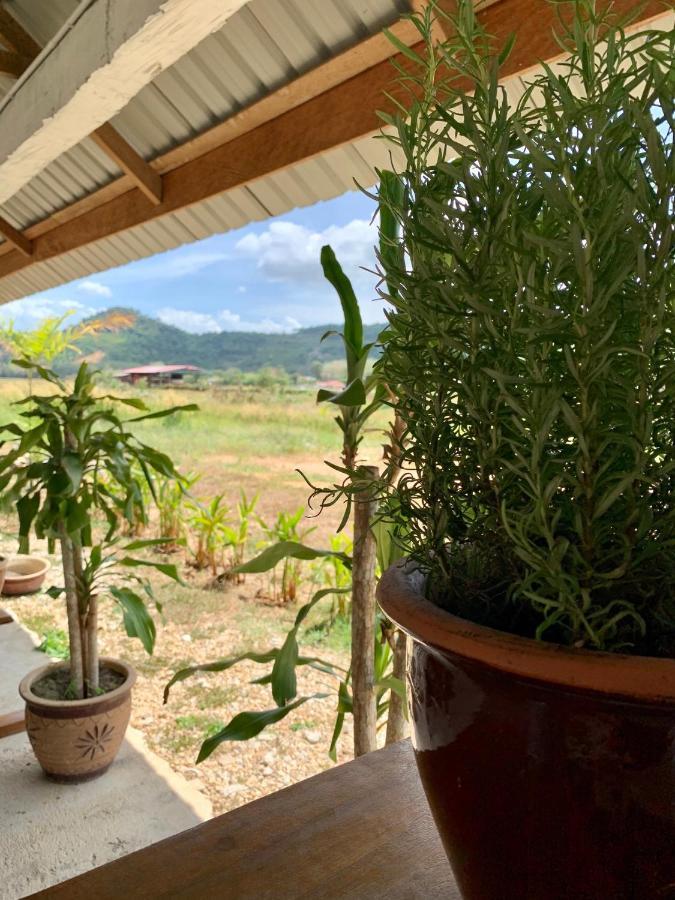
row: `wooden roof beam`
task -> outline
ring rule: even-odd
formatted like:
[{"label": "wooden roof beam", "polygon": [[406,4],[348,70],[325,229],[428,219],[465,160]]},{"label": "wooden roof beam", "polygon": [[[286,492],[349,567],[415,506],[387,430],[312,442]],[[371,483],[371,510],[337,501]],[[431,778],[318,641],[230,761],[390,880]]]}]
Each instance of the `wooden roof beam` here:
[{"label": "wooden roof beam", "polygon": [[162,202],[162,178],[131,146],[110,124],[106,123],[91,134],[91,139],[111,158],[115,161],[124,172],[130,176],[137,186],[154,205]]},{"label": "wooden roof beam", "polygon": [[247,0],[94,0],[41,60],[40,64],[16,91],[13,102],[0,111],[0,205],[14,195],[52,162],[118,113],[161,72],[172,65],[214,31],[218,30]]},{"label": "wooden roof beam", "polygon": [[0,40],[8,47],[18,55],[32,61],[40,52],[41,47],[0,2]]},{"label": "wooden roof beam", "polygon": [[11,76],[17,78],[27,69],[32,60],[12,51],[5,51],[0,48],[0,73],[6,74]]},{"label": "wooden roof beam", "polygon": [[0,216],[0,234],[10,243],[25,257],[31,257],[33,253],[33,245],[32,241],[16,229],[7,221]]},{"label": "wooden roof beam", "polygon": [[[393,52],[392,44],[382,32],[363,40],[236,113],[225,120],[159,156],[146,165],[160,176],[234,139],[345,82],[380,62],[390,59]],[[132,189],[134,185],[130,176],[126,175],[108,184],[28,228],[25,233],[33,239],[118,197]],[[406,18],[393,23],[389,30],[409,46],[419,40],[419,32]],[[7,250],[0,244],[0,258]]]},{"label": "wooden roof beam", "polygon": [[[117,131],[107,122],[90,135],[95,142],[137,185],[153,204],[161,202],[162,193],[161,178]],[[14,18],[0,5],[0,36],[6,44],[18,49],[16,53],[4,53],[0,50],[0,72],[5,72],[18,77],[39,54],[41,48]],[[32,54],[29,56],[18,56],[19,48],[21,53]]]}]

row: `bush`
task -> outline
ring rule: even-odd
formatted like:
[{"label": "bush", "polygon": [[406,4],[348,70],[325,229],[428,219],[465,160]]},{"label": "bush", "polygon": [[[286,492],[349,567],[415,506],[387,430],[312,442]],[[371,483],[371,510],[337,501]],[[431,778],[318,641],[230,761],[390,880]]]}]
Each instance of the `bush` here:
[{"label": "bush", "polygon": [[419,97],[409,119],[392,120],[405,161],[406,195],[392,210],[402,224],[403,238],[387,258],[389,302],[394,306],[380,370],[399,395],[395,405],[406,426],[402,477],[390,500],[400,506],[412,537],[409,550],[428,575],[429,598],[459,615],[512,632],[581,647],[675,656],[675,327],[674,156],[673,147],[674,31],[628,36],[611,14],[598,14],[594,0],[578,0],[572,25],[561,37],[572,53],[570,61],[535,77],[519,104],[511,103],[498,83],[498,64],[468,2],[460,3],[456,38],[434,51],[427,17],[428,58],[411,60]]}]

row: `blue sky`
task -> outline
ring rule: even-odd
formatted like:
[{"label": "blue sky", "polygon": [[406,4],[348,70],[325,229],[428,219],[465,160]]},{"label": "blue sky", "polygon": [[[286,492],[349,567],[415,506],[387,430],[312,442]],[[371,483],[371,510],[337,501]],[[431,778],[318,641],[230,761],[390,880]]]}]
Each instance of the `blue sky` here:
[{"label": "blue sky", "polygon": [[373,201],[356,191],[336,199],[208,239],[86,278],[0,307],[0,320],[11,320],[20,328],[32,328],[41,318],[74,309],[79,319],[112,306],[127,306],[193,333],[224,331],[249,331],[284,332],[307,326],[338,322],[341,318],[339,304],[332,288],[324,282],[318,256],[322,245],[330,242],[357,290],[365,322],[384,322],[382,304],[376,300],[375,278],[362,269],[375,267],[376,227],[370,222],[374,208]]}]

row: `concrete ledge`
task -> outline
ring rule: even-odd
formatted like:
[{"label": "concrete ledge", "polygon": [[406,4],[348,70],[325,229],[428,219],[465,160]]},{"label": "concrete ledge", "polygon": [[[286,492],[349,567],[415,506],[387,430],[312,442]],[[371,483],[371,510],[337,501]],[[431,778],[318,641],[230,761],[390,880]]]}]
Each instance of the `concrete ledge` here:
[{"label": "concrete ledge", "polygon": [[[119,754],[109,771],[98,780],[79,785],[57,785],[46,780],[35,758],[25,732],[0,738],[0,897],[4,900],[15,900],[187,829],[212,817],[211,802],[146,747],[141,733],[130,728]],[[16,622],[0,627],[0,715],[23,709],[17,688],[21,677],[47,660],[43,654],[35,652],[35,639]]]},{"label": "concrete ledge", "polygon": [[0,740],[0,795],[2,799],[2,815],[0,821],[0,894],[4,900],[15,900],[187,829],[210,818],[212,811],[210,802],[145,747],[141,733],[130,728],[118,758],[108,772],[98,780],[80,785],[58,785],[47,781],[33,755],[26,734],[20,734]]}]

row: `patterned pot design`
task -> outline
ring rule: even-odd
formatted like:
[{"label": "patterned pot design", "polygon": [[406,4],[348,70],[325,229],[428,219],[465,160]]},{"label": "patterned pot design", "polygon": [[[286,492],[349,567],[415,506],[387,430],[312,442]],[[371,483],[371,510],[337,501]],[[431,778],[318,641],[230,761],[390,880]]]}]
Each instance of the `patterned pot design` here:
[{"label": "patterned pot design", "polygon": [[131,691],[137,675],[132,667],[123,662],[102,657],[101,664],[125,675],[126,680],[119,688],[98,697],[73,701],[53,701],[36,696],[32,691],[32,685],[51,670],[63,668],[68,664],[60,663],[40,667],[28,674],[20,683],[19,692],[26,704],[26,727],[33,750],[48,779],[61,783],[77,783],[93,779],[103,774],[112,763],[120,747],[129,722],[131,707]]}]

